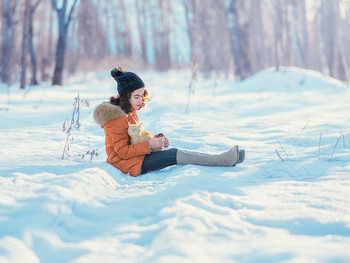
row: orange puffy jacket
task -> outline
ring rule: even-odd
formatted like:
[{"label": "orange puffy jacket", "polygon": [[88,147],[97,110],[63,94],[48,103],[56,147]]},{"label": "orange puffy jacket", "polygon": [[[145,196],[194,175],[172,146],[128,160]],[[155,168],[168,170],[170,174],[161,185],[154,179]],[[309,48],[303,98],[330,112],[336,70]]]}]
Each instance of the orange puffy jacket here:
[{"label": "orange puffy jacket", "polygon": [[146,154],[150,154],[150,150],[148,140],[134,145],[130,145],[130,138],[128,134],[128,122],[132,124],[138,124],[138,117],[135,111],[131,113],[127,114],[118,106],[106,102],[98,105],[94,111],[94,119],[104,129],[106,137],[105,142],[107,157],[106,161],[114,166],[124,173],[133,176],[138,176],[141,171],[141,166]]}]

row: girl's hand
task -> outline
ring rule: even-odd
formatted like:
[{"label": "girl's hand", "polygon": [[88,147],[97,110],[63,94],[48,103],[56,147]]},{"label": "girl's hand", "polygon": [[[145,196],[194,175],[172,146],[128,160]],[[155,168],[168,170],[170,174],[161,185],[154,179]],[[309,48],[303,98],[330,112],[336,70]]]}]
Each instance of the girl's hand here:
[{"label": "girl's hand", "polygon": [[163,146],[163,143],[165,143],[165,137],[160,137],[158,138],[153,138],[149,140],[149,144],[151,149],[154,149],[159,148]]},{"label": "girl's hand", "polygon": [[153,137],[158,138],[162,138],[160,137],[165,138],[164,143],[164,148],[168,148],[169,146],[169,142],[168,138],[162,133],[160,133],[156,135]]},{"label": "girl's hand", "polygon": [[169,141],[167,137],[166,136],[162,137],[164,138],[164,148],[168,148],[169,146]]}]

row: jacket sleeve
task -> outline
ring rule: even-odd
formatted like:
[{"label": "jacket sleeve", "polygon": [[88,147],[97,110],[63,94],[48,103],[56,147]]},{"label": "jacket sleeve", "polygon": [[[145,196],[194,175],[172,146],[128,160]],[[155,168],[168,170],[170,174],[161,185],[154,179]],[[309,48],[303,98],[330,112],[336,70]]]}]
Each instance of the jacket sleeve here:
[{"label": "jacket sleeve", "polygon": [[107,129],[111,137],[114,150],[120,158],[126,160],[138,156],[143,155],[150,154],[150,151],[148,141],[146,141],[133,145],[129,144],[128,127],[127,121],[122,118],[118,118],[118,119],[111,121],[106,125],[106,129]]}]

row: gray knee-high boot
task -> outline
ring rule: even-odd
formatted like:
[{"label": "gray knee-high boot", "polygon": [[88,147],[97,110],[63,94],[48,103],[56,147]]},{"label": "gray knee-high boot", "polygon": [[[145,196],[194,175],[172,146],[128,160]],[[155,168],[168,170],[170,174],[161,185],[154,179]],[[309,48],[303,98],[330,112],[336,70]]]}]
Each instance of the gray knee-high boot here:
[{"label": "gray knee-high boot", "polygon": [[191,152],[179,149],[177,152],[177,164],[182,165],[187,164],[191,164],[209,166],[232,166],[236,164],[238,160],[239,156],[239,149],[238,145],[236,145],[228,151],[220,154],[207,154],[195,152]]}]

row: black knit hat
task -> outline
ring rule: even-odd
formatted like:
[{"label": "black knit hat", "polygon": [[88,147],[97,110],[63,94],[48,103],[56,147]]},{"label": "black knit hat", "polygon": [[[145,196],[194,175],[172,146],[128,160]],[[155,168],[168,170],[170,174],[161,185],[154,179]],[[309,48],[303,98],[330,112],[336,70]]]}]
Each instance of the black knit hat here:
[{"label": "black knit hat", "polygon": [[111,72],[112,77],[116,80],[118,93],[120,96],[133,91],[137,90],[137,89],[145,87],[145,85],[141,78],[134,73],[132,72],[128,72],[123,69],[120,67],[116,68],[114,68]]}]

